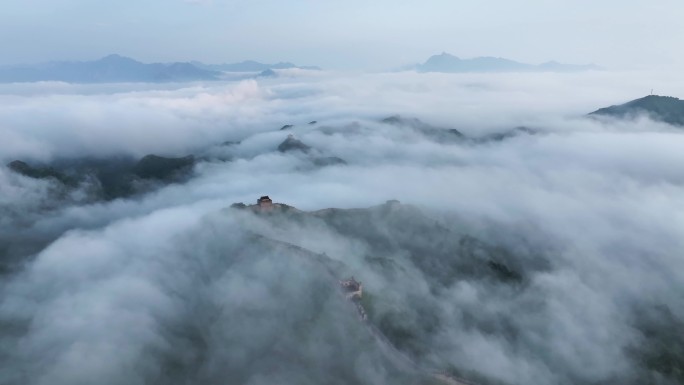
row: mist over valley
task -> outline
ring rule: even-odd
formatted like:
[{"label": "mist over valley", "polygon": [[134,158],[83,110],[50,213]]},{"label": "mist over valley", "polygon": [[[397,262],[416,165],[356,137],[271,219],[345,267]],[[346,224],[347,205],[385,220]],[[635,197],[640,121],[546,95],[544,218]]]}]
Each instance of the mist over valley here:
[{"label": "mist over valley", "polygon": [[[639,82],[625,82],[622,90],[611,90],[604,84],[631,77],[612,73],[474,75],[395,73],[358,76],[329,72],[283,78],[174,86],[165,88],[58,84],[2,86],[2,133],[0,181],[2,187],[0,340],[1,384],[149,383],[441,383],[510,384],[679,383],[682,379],[682,214],[682,131],[642,111],[597,120],[587,113],[620,101],[616,95],[640,89]],[[338,281],[353,277],[364,286],[357,304],[341,295]],[[265,210],[254,204],[261,195],[270,195],[275,208]]]},{"label": "mist over valley", "polygon": [[684,75],[682,1],[630,2],[613,0],[456,2],[447,0],[403,1],[150,0],[146,1],[3,0],[0,15],[0,385],[684,385]]}]

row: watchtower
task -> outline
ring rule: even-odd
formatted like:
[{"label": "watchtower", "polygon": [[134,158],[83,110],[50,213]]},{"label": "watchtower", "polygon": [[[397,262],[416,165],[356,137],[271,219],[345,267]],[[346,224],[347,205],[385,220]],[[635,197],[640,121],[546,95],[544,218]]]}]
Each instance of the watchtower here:
[{"label": "watchtower", "polygon": [[269,210],[273,208],[273,203],[269,196],[261,196],[257,201],[257,205],[259,209],[264,210]]}]

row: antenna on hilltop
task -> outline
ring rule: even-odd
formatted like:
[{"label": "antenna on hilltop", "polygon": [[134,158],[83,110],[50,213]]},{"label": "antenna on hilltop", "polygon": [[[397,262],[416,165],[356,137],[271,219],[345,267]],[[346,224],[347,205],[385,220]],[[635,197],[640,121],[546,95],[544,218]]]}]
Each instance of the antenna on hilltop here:
[{"label": "antenna on hilltop", "polygon": [[653,89],[651,89],[650,95],[653,95]]}]

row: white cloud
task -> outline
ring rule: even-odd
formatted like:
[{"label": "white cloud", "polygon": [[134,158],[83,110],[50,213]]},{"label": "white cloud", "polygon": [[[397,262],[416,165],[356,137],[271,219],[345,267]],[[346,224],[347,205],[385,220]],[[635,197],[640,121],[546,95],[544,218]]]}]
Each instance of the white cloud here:
[{"label": "white cloud", "polygon": [[[682,320],[684,273],[680,252],[684,246],[684,178],[680,171],[684,134],[671,127],[646,120],[608,124],[582,119],[584,113],[638,96],[645,84],[658,84],[684,94],[671,77],[640,74],[419,75],[410,73],[361,75],[326,73],[311,77],[170,87],[124,86],[15,85],[3,87],[0,126],[2,159],[25,158],[51,159],[63,156],[198,152],[225,140],[244,140],[239,146],[213,148],[212,152],[234,157],[232,162],[201,162],[195,178],[186,184],[169,186],[144,197],[83,206],[54,207],[47,213],[37,209],[51,197],[50,183],[31,181],[0,169],[1,211],[0,230],[15,237],[54,237],[58,239],[25,265],[27,269],[0,289],[0,318],[30,323],[25,334],[0,341],[21,342],[17,351],[0,342],[0,353],[9,355],[14,370],[0,371],[0,379],[29,372],[23,383],[77,383],[103,377],[109,384],[154,382],[167,360],[198,368],[189,381],[226,380],[225,365],[240,376],[234,382],[267,382],[265,366],[282,375],[280,383],[302,383],[297,374],[308,373],[320,380],[317,368],[328,364],[373,383],[392,382],[392,366],[355,319],[342,317],[337,300],[311,296],[311,287],[320,288],[323,273],[285,249],[265,249],[242,233],[249,230],[331,256],[365,280],[368,292],[405,311],[409,323],[417,305],[430,306],[442,328],[427,338],[431,349],[427,363],[453,365],[505,381],[521,384],[627,382],[639,373],[626,350],[643,342],[634,324],[634,310],[663,304]],[[264,194],[303,209],[366,207],[394,198],[417,205],[456,235],[464,232],[518,251],[515,261],[529,270],[529,286],[520,291],[468,279],[437,288],[401,255],[394,256],[415,283],[415,293],[367,265],[368,244],[314,218],[291,224],[219,211],[234,201],[249,202]],[[378,123],[378,119],[396,112],[475,135],[527,124],[544,133],[476,146],[437,143],[398,128]],[[302,157],[273,151],[287,133],[278,130],[283,124],[295,124],[292,132],[324,154],[344,158],[349,165],[313,170]],[[311,332],[294,344],[287,335],[305,322]],[[550,264],[544,270],[533,267],[539,254]],[[408,233],[403,237],[420,242],[426,236]],[[297,359],[280,356],[279,349],[289,349]],[[472,326],[480,322],[488,325],[489,333]],[[280,366],[259,355],[281,358]],[[203,351],[188,341],[205,341]]]}]

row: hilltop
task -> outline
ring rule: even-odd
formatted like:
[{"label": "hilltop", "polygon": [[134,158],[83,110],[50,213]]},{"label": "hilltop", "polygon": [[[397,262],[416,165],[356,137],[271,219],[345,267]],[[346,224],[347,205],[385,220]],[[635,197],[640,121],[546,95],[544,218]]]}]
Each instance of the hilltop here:
[{"label": "hilltop", "polygon": [[631,119],[641,115],[646,115],[653,120],[662,122],[677,126],[684,126],[684,101],[675,97],[655,95],[654,94],[619,105],[615,105],[597,110],[589,114],[591,116],[604,116],[622,119]]}]

